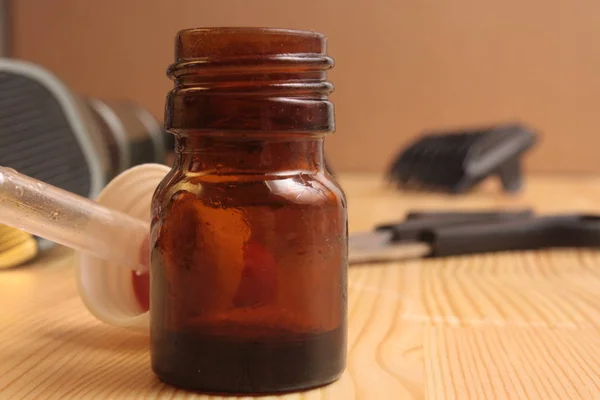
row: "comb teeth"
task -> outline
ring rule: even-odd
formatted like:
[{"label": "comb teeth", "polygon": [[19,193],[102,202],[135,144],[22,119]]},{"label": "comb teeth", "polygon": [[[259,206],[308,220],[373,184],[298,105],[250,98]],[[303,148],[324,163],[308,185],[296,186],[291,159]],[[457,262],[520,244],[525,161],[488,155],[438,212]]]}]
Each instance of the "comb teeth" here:
[{"label": "comb teeth", "polygon": [[504,189],[509,192],[519,190],[521,180],[518,165],[521,154],[533,145],[535,135],[518,125],[504,125],[493,127],[424,135],[411,145],[403,150],[393,162],[388,172],[388,177],[400,187],[421,190],[434,190],[458,193],[466,191],[490,175],[496,174],[501,177]]},{"label": "comb teeth", "polygon": [[7,166],[27,175],[88,198],[91,188],[91,175],[86,158],[59,101],[46,87],[31,78],[11,72],[0,72],[0,165]]}]

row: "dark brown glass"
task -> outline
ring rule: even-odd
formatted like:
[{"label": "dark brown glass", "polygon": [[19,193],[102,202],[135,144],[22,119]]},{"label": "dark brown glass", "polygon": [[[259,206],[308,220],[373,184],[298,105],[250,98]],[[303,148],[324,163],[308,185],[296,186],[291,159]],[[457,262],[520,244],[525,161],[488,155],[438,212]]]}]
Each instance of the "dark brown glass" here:
[{"label": "dark brown glass", "polygon": [[163,381],[184,388],[206,392],[267,393],[306,389],[335,381],[343,372],[346,360],[347,226],[346,203],[343,191],[326,170],[323,153],[323,138],[334,129],[333,106],[327,98],[333,87],[326,79],[326,72],[334,63],[326,54],[324,36],[311,32],[252,28],[188,29],[177,34],[176,61],[168,71],[176,86],[167,97],[166,126],[176,137],[176,160],[173,168],[158,188],[153,199],[151,242],[151,345],[153,370]]}]

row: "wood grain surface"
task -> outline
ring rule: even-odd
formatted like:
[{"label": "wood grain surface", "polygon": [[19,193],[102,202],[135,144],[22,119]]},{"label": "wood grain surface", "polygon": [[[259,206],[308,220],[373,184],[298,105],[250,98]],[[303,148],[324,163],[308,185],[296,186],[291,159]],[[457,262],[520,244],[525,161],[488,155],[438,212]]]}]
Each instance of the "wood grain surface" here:
[{"label": "wood grain surface", "polygon": [[[291,399],[600,399],[600,251],[568,249],[558,251],[519,252],[412,261],[351,267],[349,278],[349,362],[347,370],[339,381],[322,389],[282,396]],[[0,271],[0,399],[199,398],[221,399],[182,391],[160,383],[149,370],[148,335],[110,327],[97,322],[86,310],[78,297],[73,276],[73,257],[69,250],[58,248],[26,267]],[[597,211],[600,207],[600,178],[545,176],[529,177],[527,189],[521,195],[509,196],[499,193],[495,184],[488,184],[475,193],[463,197],[400,193],[387,188],[379,180],[366,176],[344,176],[343,183],[349,198],[351,231],[369,229],[376,223],[401,218],[408,209],[453,209],[532,206],[539,212]]]}]

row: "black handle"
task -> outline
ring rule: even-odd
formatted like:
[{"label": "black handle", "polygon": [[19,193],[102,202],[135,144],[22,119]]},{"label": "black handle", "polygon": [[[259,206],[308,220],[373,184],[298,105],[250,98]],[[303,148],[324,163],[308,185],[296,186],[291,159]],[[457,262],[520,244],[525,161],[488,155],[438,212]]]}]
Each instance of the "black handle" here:
[{"label": "black handle", "polygon": [[377,231],[392,231],[391,242],[408,241],[420,241],[423,233],[444,227],[486,222],[490,223],[500,221],[528,219],[534,216],[533,210],[528,210],[504,211],[492,211],[470,212],[453,211],[449,212],[443,211],[434,211],[412,212],[408,213],[405,221],[399,223],[383,224],[376,227]]},{"label": "black handle", "polygon": [[420,240],[429,243],[432,249],[430,256],[434,257],[516,250],[531,250],[561,247],[600,247],[600,216],[592,215],[564,215],[546,217],[517,219],[501,221],[435,227],[421,232]]},{"label": "black handle", "polygon": [[[464,211],[460,210],[450,211],[433,211],[429,210],[415,211],[410,211],[405,215],[406,220],[432,218],[461,218],[466,221],[473,220],[482,220],[489,219],[493,220],[505,218],[518,218],[533,217],[535,214],[532,209],[516,209],[518,210],[507,211],[492,210],[470,211]],[[391,224],[383,226],[390,226]]]}]

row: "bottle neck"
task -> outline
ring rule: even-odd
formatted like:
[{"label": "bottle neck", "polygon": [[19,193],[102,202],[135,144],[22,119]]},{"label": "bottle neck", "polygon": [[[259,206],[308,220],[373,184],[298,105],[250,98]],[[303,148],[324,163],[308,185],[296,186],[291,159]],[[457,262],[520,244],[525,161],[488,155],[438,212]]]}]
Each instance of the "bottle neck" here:
[{"label": "bottle neck", "polygon": [[174,82],[174,86],[167,96],[165,115],[165,126],[167,130],[183,134],[203,132],[209,134],[216,132],[233,134],[237,132],[260,135],[265,133],[290,134],[323,134],[335,131],[334,107],[328,98],[334,87],[327,79],[327,71],[333,67],[334,61],[326,53],[326,41],[324,36],[314,32],[247,28],[209,28],[183,31],[179,33],[176,41],[175,62],[168,69],[168,75]]},{"label": "bottle neck", "polygon": [[176,159],[175,167],[187,172],[198,173],[236,174],[266,174],[303,171],[310,173],[324,172],[325,168],[323,146],[324,136],[320,135],[287,135],[275,138],[271,137],[257,137],[253,135],[246,137],[233,137],[229,134],[215,135],[199,134],[201,135],[176,135],[176,143],[175,147]]}]

